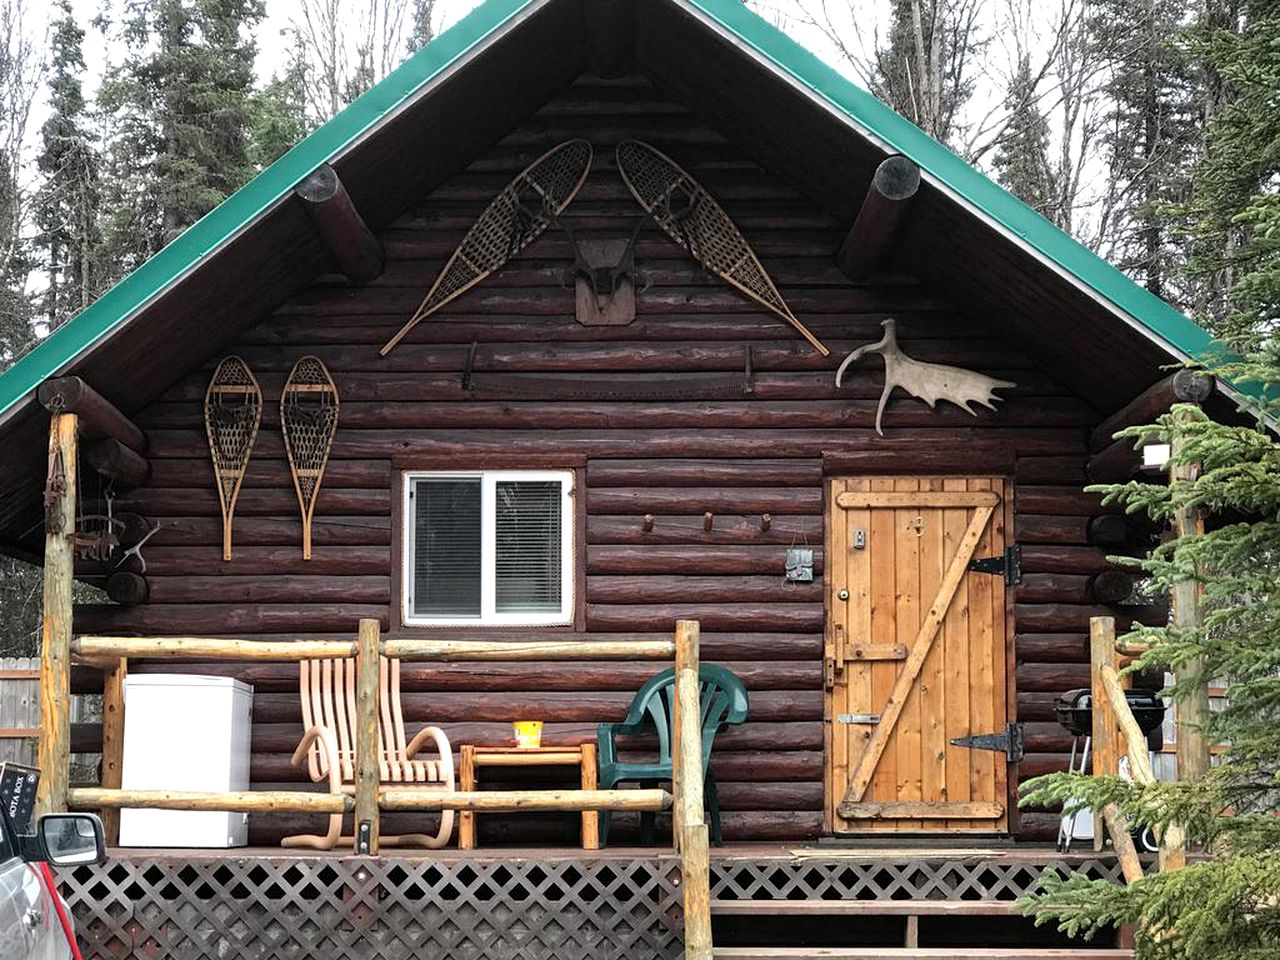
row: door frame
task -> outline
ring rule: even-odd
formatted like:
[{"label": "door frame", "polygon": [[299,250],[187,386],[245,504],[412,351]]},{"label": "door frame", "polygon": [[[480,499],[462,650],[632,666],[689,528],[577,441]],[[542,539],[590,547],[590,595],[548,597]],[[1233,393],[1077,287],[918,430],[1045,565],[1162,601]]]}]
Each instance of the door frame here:
[{"label": "door frame", "polygon": [[[831,576],[832,523],[836,507],[832,491],[834,482],[858,478],[895,477],[932,478],[989,478],[1000,481],[1002,502],[991,519],[1001,517],[1004,526],[1006,547],[1016,543],[1015,480],[1009,473],[997,472],[979,474],[968,472],[929,471],[925,472],[861,473],[831,473],[823,476],[823,641],[822,658],[823,691],[823,834],[835,835],[833,792],[844,790],[847,785],[834,785],[832,774],[833,740],[834,725],[832,714],[831,689],[826,682],[827,656],[833,645],[832,589]],[[1005,703],[1007,722],[1019,723],[1017,705],[1015,596],[1014,588],[1006,587],[1004,594]],[[1016,836],[1020,831],[1020,812],[1017,804],[1018,786],[1018,763],[1009,763],[1006,781],[1007,836]]]}]

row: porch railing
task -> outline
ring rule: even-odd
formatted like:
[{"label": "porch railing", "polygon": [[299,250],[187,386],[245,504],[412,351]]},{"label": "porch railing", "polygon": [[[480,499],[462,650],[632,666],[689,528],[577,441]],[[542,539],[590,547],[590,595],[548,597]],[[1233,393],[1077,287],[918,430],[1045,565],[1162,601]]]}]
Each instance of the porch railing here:
[{"label": "porch railing", "polygon": [[[251,812],[353,813],[357,856],[378,854],[381,812],[394,810],[525,811],[673,810],[673,836],[682,864],[686,958],[711,957],[708,830],[704,820],[699,678],[699,622],[678,621],[673,640],[637,641],[580,641],[538,640],[515,642],[381,638],[378,620],[365,619],[355,640],[276,642],[216,638],[83,636],[70,641],[70,657],[44,664],[42,690],[68,689],[71,661],[98,666],[104,670],[103,785],[91,788],[68,788],[65,770],[50,778],[52,787],[42,798],[44,809],[98,809],[114,821],[120,807]],[[672,790],[516,790],[427,794],[378,782],[379,656],[422,662],[475,662],[547,660],[674,660],[675,695]],[[356,659],[356,757],[353,796],[289,790],[210,792],[121,789],[120,776],[124,715],[123,682],[129,658],[165,659],[184,658],[274,662],[352,658]],[[67,757],[67,743],[42,742],[42,756]],[[45,727],[45,737],[55,741],[69,730],[68,722],[55,722]],[[69,697],[46,708],[68,710]],[[48,675],[64,669],[68,676]]]}]

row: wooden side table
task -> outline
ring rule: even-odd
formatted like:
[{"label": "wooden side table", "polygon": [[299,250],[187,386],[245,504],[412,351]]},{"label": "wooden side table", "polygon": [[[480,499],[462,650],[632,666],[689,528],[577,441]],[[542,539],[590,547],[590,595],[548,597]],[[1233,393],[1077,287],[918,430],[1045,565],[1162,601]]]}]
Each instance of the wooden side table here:
[{"label": "wooden side table", "polygon": [[[562,765],[580,767],[581,789],[594,790],[598,785],[597,746],[593,743],[585,743],[577,746],[528,748],[479,746],[466,744],[460,746],[460,790],[465,792],[476,790],[478,768]],[[476,848],[476,824],[474,811],[460,811],[458,831],[459,849],[467,850]],[[582,849],[599,849],[598,816],[597,811],[582,811]]]}]

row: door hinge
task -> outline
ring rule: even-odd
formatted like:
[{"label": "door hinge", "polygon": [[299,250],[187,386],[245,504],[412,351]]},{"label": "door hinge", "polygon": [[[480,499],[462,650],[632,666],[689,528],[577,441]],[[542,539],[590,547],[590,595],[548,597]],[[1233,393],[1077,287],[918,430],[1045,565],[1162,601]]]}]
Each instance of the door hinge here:
[{"label": "door hinge", "polygon": [[1008,762],[1015,763],[1023,759],[1025,752],[1025,741],[1023,725],[1019,723],[1010,723],[1004,732],[999,733],[981,734],[951,739],[949,743],[954,746],[1001,752],[1005,754]]},{"label": "door hinge", "polygon": [[1002,575],[1007,586],[1018,585],[1022,580],[1021,558],[1021,549],[1020,544],[1013,544],[1005,549],[1002,554],[994,557],[973,559],[969,564],[967,569],[976,572]]}]

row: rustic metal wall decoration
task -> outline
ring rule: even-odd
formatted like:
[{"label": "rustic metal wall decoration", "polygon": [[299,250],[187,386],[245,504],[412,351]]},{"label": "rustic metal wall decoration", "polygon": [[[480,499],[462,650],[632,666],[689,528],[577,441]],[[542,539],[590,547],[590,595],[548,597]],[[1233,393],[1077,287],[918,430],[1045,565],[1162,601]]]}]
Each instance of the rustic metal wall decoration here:
[{"label": "rustic metal wall decoration", "polygon": [[696,180],[675,162],[652,146],[636,140],[625,140],[617,147],[617,163],[624,181],[638,201],[670,238],[686,250],[709,271],[765,307],[790,324],[825,357],[830,351],[796,318],[757,257],[727,213]]},{"label": "rustic metal wall decoration", "polygon": [[312,517],[337,427],[339,408],[339,399],[336,386],[324,363],[316,356],[305,356],[295,364],[284,386],[281,398],[281,420],[285,449],[302,516],[304,561],[312,558]]},{"label": "rustic metal wall decoration", "polygon": [[541,156],[514,178],[480,215],[446,264],[417,311],[381,349],[380,354],[384,357],[421,321],[501,267],[548,228],[578,192],[589,173],[593,157],[592,147],[586,140],[575,139],[564,142]]},{"label": "rustic metal wall decoration", "polygon": [[895,387],[901,387],[933,408],[939,400],[946,400],[962,408],[972,415],[977,415],[969,404],[977,403],[994,410],[993,401],[1001,399],[992,392],[997,389],[1015,387],[1015,383],[990,377],[984,374],[948,365],[925,362],[906,356],[897,343],[895,319],[890,318],[881,322],[886,332],[880,341],[857,348],[841,363],[836,373],[836,386],[840,388],[845,373],[850,365],[864,355],[881,354],[885,364],[885,381],[877,409],[875,425],[877,433],[883,436],[881,421],[888,398]]},{"label": "rustic metal wall decoration", "polygon": [[230,356],[220,361],[206,392],[204,411],[206,427],[223,521],[223,560],[230,560],[232,555],[232,524],[236,502],[252,451],[262,416],[263,398],[258,382],[245,362],[237,356]]}]

